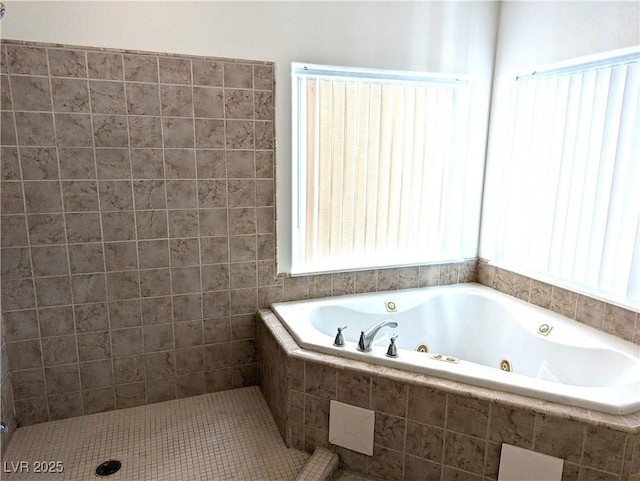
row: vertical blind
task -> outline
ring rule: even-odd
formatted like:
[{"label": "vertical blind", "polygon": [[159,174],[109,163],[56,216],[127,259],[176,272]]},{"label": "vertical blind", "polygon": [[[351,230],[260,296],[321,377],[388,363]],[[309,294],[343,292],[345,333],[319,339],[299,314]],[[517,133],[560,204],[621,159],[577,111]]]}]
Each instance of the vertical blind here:
[{"label": "vertical blind", "polygon": [[636,54],[518,78],[511,118],[511,128],[503,166],[508,169],[498,205],[491,206],[500,210],[494,260],[502,263],[544,273],[560,279],[627,300],[640,302],[640,55]]},{"label": "vertical blind", "polygon": [[294,73],[294,122],[298,131],[294,132],[295,180],[297,197],[294,207],[294,266],[300,271],[308,272],[402,264],[462,257],[461,252],[463,221],[464,176],[458,174],[465,169],[466,145],[467,82],[451,78],[418,79],[388,75],[373,75],[301,69]]}]

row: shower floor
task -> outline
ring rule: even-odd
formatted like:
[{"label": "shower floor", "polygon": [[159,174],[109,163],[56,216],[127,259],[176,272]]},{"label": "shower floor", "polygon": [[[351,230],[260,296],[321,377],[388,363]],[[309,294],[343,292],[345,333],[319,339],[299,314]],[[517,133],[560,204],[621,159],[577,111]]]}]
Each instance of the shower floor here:
[{"label": "shower floor", "polygon": [[[272,416],[258,387],[251,387],[57,421],[19,428],[14,434],[2,463],[0,478],[4,481],[81,481],[103,479],[111,481],[139,481],[258,480],[267,481],[294,480],[309,457],[307,453],[287,448],[280,436]],[[117,473],[100,479],[94,474],[98,464],[111,459],[122,461],[122,468]],[[55,472],[61,465],[63,472],[34,473],[35,468],[51,468]]]}]

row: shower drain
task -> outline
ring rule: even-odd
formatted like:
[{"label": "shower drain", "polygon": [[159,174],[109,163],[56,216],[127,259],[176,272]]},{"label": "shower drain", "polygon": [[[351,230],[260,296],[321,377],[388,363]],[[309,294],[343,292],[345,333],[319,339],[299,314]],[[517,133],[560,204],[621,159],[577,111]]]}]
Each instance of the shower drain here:
[{"label": "shower drain", "polygon": [[100,477],[105,477],[113,474],[120,470],[121,466],[121,462],[117,460],[109,460],[104,462],[97,467],[95,471],[95,474]]}]

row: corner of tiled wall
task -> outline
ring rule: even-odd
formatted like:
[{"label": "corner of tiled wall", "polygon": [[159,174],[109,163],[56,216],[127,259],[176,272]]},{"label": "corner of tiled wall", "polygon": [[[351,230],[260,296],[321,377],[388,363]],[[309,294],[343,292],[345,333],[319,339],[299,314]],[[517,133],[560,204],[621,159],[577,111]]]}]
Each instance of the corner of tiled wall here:
[{"label": "corner of tiled wall", "polygon": [[485,259],[479,259],[477,268],[478,282],[499,291],[552,311],[628,341],[640,344],[640,315],[636,312],[563,288],[527,277],[498,267],[493,265]]}]

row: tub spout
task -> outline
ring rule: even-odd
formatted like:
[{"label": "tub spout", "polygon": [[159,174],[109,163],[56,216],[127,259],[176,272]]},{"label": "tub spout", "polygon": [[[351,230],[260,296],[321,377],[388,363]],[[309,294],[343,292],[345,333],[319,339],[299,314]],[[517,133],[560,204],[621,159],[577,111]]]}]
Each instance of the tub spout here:
[{"label": "tub spout", "polygon": [[361,331],[360,339],[357,347],[358,351],[365,352],[369,352],[372,350],[371,346],[373,341],[379,330],[385,327],[389,327],[396,328],[398,323],[389,319],[384,319],[386,320],[381,321],[366,331]]}]

